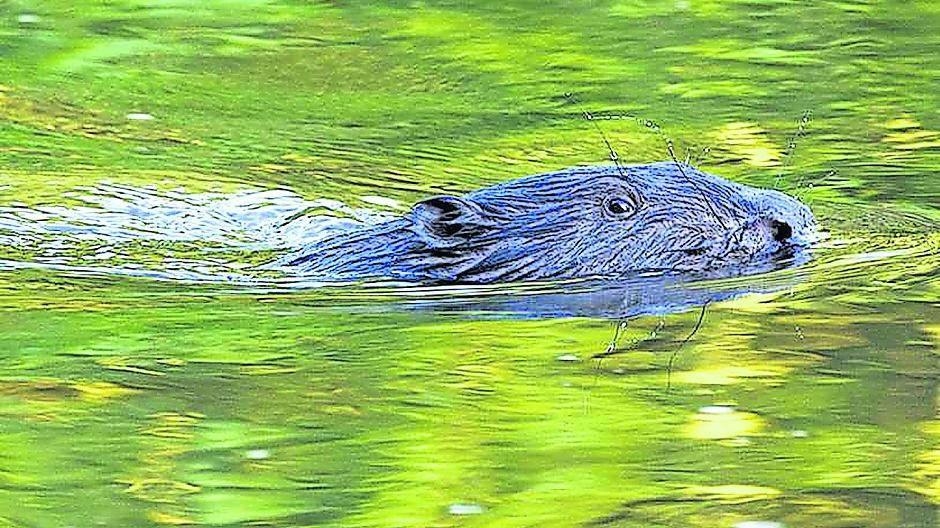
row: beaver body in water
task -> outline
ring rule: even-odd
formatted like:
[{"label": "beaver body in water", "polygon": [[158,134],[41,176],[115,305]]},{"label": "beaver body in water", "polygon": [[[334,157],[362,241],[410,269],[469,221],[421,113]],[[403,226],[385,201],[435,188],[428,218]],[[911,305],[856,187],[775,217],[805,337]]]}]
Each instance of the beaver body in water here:
[{"label": "beaver body in water", "polygon": [[741,185],[678,163],[667,162],[642,165],[578,167],[527,177],[487,187],[462,196],[436,196],[417,203],[409,213],[388,221],[352,227],[288,257],[284,262],[309,276],[333,280],[380,278],[424,282],[488,283],[527,280],[593,278],[619,278],[645,271],[706,271],[731,265],[743,265],[806,246],[816,239],[816,223],[809,208],[794,198],[780,192]]}]

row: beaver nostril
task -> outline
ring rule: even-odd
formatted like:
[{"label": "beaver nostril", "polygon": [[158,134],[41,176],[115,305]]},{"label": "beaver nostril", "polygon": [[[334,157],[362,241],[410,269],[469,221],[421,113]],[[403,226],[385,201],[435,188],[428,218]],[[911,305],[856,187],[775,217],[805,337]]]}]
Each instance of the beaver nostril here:
[{"label": "beaver nostril", "polygon": [[781,243],[787,241],[792,237],[793,233],[791,226],[785,222],[774,220],[770,222],[771,232],[774,240]]}]

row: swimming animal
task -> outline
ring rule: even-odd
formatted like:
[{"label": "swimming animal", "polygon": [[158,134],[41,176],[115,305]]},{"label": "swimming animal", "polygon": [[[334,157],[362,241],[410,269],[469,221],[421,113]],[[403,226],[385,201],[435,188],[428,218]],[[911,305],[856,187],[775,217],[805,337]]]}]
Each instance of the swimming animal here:
[{"label": "swimming animal", "polygon": [[684,164],[665,162],[641,165],[583,166],[521,178],[487,187],[462,196],[435,196],[417,203],[407,214],[383,222],[358,225],[307,247],[281,261],[308,276],[340,281],[379,278],[438,283],[489,283],[526,280],[589,278],[615,279],[647,271],[692,272],[748,264],[805,247],[817,239],[816,222],[809,208],[796,199],[778,191],[755,188],[735,183]]}]

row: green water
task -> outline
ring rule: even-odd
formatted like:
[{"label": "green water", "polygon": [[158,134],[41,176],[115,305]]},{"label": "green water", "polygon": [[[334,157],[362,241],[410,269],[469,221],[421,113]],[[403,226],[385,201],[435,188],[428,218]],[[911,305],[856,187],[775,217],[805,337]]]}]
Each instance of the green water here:
[{"label": "green water", "polygon": [[[619,342],[623,352],[599,361],[616,325],[603,317],[476,317],[460,310],[411,309],[359,288],[260,291],[109,274],[131,263],[153,270],[201,253],[208,244],[68,242],[67,234],[35,236],[0,222],[0,260],[40,266],[4,266],[0,276],[0,526],[303,526],[934,527],[940,502],[940,420],[937,389],[940,335],[940,6],[937,2],[787,1],[569,2],[359,2],[140,0],[27,2],[0,0],[0,206],[27,211],[82,206],[77,196],[103,182],[195,193],[273,189],[390,211],[433,193],[460,192],[523,175],[607,159],[605,144],[565,93],[599,116],[638,116],[599,122],[625,163],[668,160],[664,137],[703,168],[739,182],[791,191],[810,204],[831,237],[788,286],[709,304],[699,333],[679,348],[700,315],[699,308],[631,319]],[[236,250],[225,257],[255,264],[266,256]],[[96,254],[104,271],[69,269]]]}]

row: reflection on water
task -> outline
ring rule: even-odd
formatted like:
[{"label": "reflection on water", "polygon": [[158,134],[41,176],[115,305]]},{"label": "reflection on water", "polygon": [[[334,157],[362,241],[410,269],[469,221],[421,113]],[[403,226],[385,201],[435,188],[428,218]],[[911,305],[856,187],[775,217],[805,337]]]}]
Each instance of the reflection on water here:
[{"label": "reflection on water", "polygon": [[[940,418],[936,383],[940,362],[940,229],[938,169],[937,8],[933,3],[634,2],[458,4],[120,1],[84,6],[55,1],[0,3],[0,523],[13,526],[483,526],[934,527],[940,498]],[[809,262],[751,275],[674,283],[670,277],[648,277],[612,287],[583,283],[466,288],[419,288],[390,284],[316,287],[257,268],[286,247],[313,240],[352,221],[374,221],[430,194],[467,191],[495,182],[581,163],[603,163],[608,150],[564,93],[573,92],[597,116],[638,116],[597,121],[626,163],[665,160],[664,138],[704,169],[752,185],[785,189],[808,201],[830,236]],[[609,354],[618,316],[629,316]]]}]

